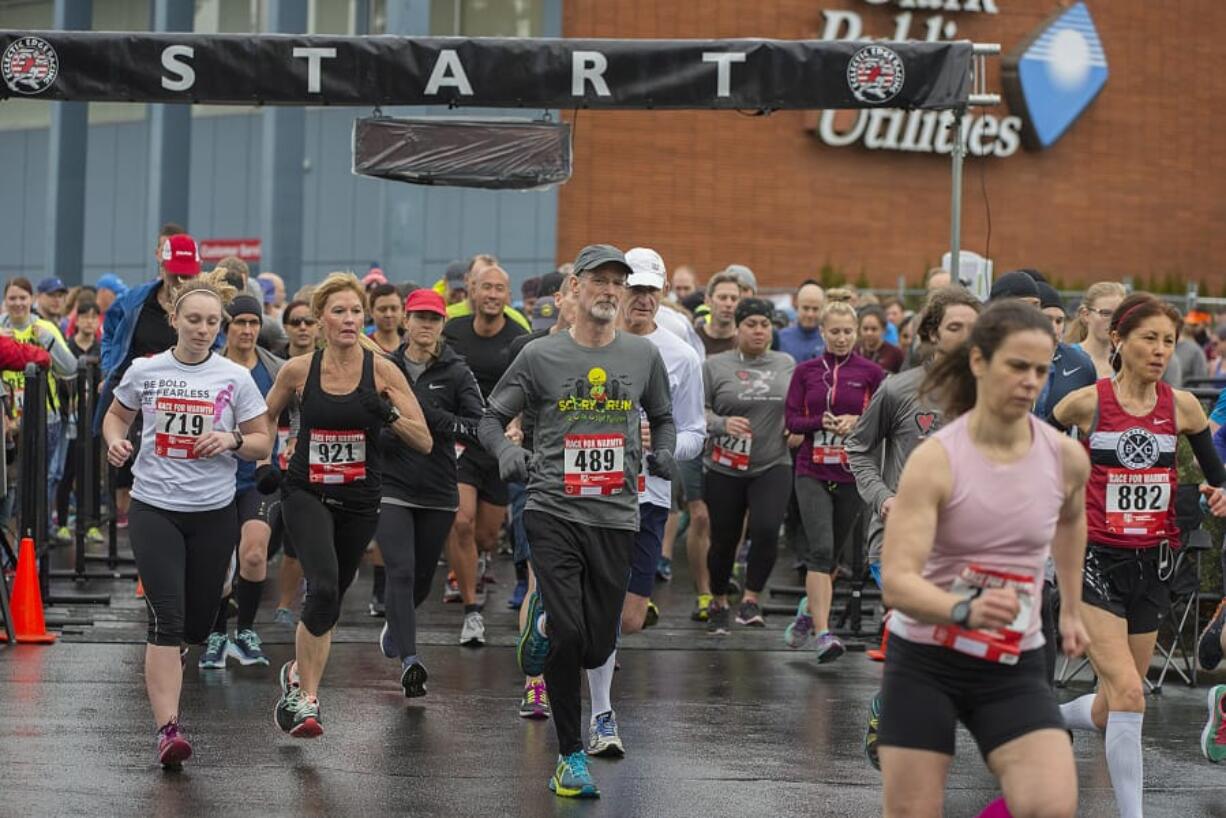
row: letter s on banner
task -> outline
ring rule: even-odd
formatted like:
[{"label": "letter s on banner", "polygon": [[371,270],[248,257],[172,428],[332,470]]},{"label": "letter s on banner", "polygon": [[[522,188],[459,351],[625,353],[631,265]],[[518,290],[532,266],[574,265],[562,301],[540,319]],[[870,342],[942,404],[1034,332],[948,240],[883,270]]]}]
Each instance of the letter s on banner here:
[{"label": "letter s on banner", "polygon": [[171,45],[164,49],[161,56],[162,67],[167,71],[172,73],[174,77],[161,76],[161,85],[164,89],[172,91],[188,91],[194,86],[196,79],[195,69],[181,58],[194,59],[194,48],[186,45]]},{"label": "letter s on banner", "polygon": [[595,92],[599,96],[611,96],[608,86],[602,75],[607,69],[607,58],[603,53],[596,51],[575,51],[572,55],[572,96],[580,97],[585,96],[585,83],[590,81]]}]

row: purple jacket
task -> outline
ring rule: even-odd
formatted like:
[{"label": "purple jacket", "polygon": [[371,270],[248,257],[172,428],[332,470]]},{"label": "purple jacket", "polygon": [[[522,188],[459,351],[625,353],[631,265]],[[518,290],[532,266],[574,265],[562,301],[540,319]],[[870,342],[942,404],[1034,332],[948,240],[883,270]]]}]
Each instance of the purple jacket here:
[{"label": "purple jacket", "polygon": [[[805,439],[796,452],[795,469],[797,475],[811,477],[818,480],[846,483],[854,483],[854,477],[847,463],[842,438],[824,431],[822,425],[823,414],[828,411],[836,415],[861,415],[873,394],[887,374],[881,367],[854,352],[840,359],[828,351],[818,357],[799,364],[794,371],[788,390],[785,407],[785,421],[788,432],[804,435]],[[817,445],[817,463],[814,454],[815,441]],[[833,395],[833,406],[828,402]]]}]

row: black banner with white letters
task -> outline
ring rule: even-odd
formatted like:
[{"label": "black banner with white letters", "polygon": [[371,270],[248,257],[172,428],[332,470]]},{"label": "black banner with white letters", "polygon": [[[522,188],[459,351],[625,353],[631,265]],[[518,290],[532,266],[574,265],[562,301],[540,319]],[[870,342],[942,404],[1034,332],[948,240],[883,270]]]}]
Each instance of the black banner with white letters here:
[{"label": "black banner with white letters", "polygon": [[955,108],[966,104],[970,90],[972,49],[970,42],[838,42],[807,40],[601,40],[597,39],[357,37],[0,30],[0,98],[123,102],[382,106],[435,105],[517,108],[712,109]]}]

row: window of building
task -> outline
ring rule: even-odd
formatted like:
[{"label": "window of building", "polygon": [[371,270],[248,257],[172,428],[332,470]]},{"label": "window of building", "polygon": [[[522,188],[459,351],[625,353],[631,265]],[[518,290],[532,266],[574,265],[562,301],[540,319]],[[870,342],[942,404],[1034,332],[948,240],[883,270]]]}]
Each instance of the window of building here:
[{"label": "window of building", "polygon": [[456,36],[527,37],[540,36],[543,25],[543,0],[431,0],[431,34],[437,36]]}]

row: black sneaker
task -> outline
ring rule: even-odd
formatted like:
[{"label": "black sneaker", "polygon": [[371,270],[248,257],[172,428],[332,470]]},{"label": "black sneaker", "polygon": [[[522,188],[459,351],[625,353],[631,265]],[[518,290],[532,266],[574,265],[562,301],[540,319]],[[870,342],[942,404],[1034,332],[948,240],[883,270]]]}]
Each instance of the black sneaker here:
[{"label": "black sneaker", "polygon": [[372,596],[368,609],[370,617],[383,618],[386,616],[386,609],[384,600],[378,596]]},{"label": "black sneaker", "polygon": [[406,698],[413,698],[425,696],[427,692],[426,683],[428,676],[427,671],[421,663],[413,662],[403,670],[401,680]]},{"label": "black sneaker", "polygon": [[737,624],[754,627],[765,627],[765,622],[758,603],[754,601],[745,601],[740,604],[736,618]]},{"label": "black sneaker", "polygon": [[291,660],[284,663],[279,673],[279,679],[281,694],[274,711],[274,718],[277,725],[283,732],[288,732],[293,728],[295,715],[290,706],[291,693],[299,688],[299,682],[295,660]]},{"label": "black sneaker", "polygon": [[707,626],[708,633],[715,635],[724,635],[730,633],[730,609],[727,607],[719,607],[713,602],[708,609]]},{"label": "black sneaker", "polygon": [[1226,620],[1226,598],[1222,598],[1213,615],[1199,637],[1197,652],[1199,664],[1205,670],[1212,670],[1218,666],[1224,657],[1221,646],[1221,636]]}]

